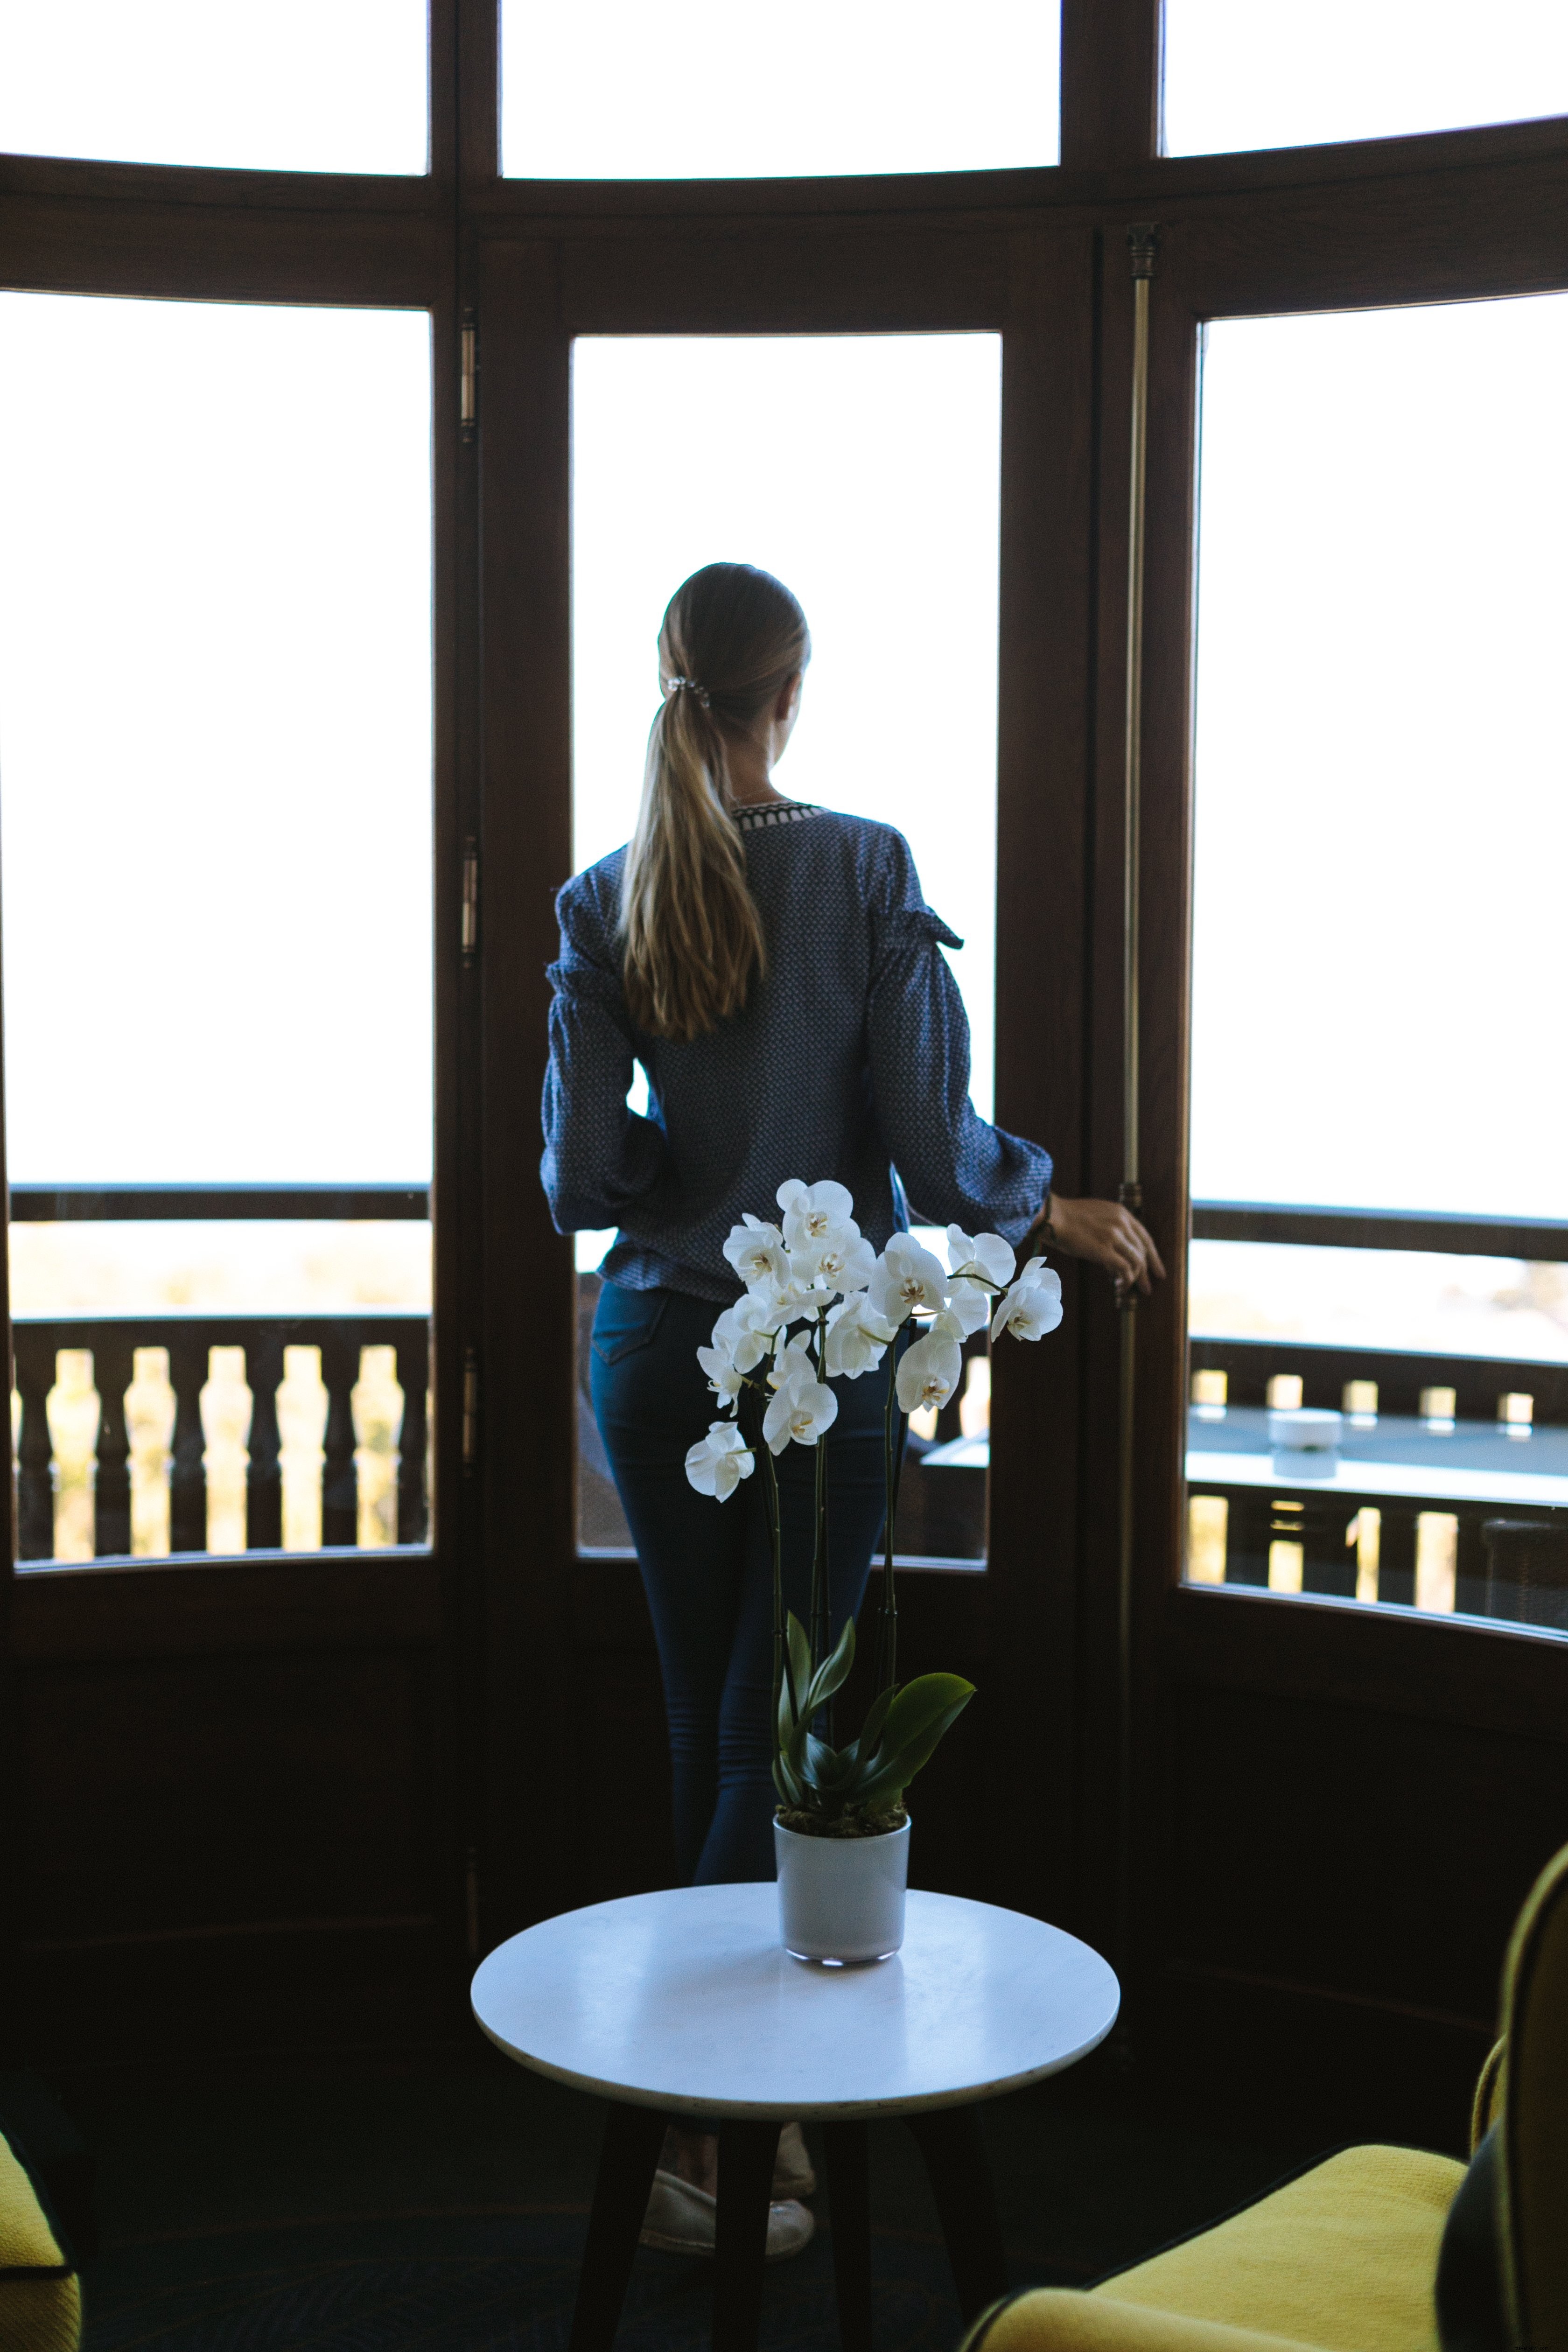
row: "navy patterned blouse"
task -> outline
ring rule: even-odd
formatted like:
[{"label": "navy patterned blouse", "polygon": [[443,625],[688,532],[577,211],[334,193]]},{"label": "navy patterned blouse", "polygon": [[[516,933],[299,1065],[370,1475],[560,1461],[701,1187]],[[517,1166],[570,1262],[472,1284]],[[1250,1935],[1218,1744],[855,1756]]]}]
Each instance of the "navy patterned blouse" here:
[{"label": "navy patterned blouse", "polygon": [[[938,944],[963,944],[925,903],[908,843],[890,826],[790,802],[740,810],[749,882],[763,924],[768,968],[742,1012],[688,1044],[650,1036],[635,1027],[625,1000],[617,929],[624,851],[613,852],[560,891],[561,958],[552,968],[551,1055],[544,1090],[542,1180],[558,1231],[619,1227],[604,1275],[632,1290],[664,1286],[722,1305],[740,1288],[721,1245],[744,1213],[775,1218],[775,1190],[786,1178],[836,1179],[850,1190],[859,1227],[878,1250],[910,1221],[995,1232],[1016,1244],[1039,1211],[1053,1164],[1047,1150],[983,1122],[969,1102],[970,1040],[963,1003]],[[649,1116],[634,1115],[626,1100],[637,1060],[647,1074]]]}]

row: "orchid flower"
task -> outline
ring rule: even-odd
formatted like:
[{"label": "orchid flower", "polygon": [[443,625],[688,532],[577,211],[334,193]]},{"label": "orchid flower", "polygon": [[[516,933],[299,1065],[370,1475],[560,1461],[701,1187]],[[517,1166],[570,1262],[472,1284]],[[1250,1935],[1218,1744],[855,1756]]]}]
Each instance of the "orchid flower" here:
[{"label": "orchid flower", "polygon": [[828,1318],[826,1366],[828,1376],[855,1379],[879,1364],[887,1348],[896,1337],[895,1328],[874,1312],[864,1290],[856,1290],[833,1308]]},{"label": "orchid flower", "polygon": [[790,1179],[779,1187],[775,1198],[784,1214],[784,1240],[793,1253],[820,1245],[847,1224],[858,1235],[852,1220],[853,1198],[844,1186],[828,1179],[808,1187],[800,1179]]},{"label": "orchid flower", "polygon": [[706,1437],[688,1450],[685,1465],[688,1480],[697,1491],[722,1501],[728,1498],[741,1479],[751,1475],[756,1460],[734,1423],[719,1420],[711,1424]]},{"label": "orchid flower", "polygon": [[795,1374],[803,1363],[815,1375],[815,1361],[810,1350],[810,1334],[804,1331],[795,1334],[776,1354],[767,1376],[768,1385],[775,1390]]},{"label": "orchid flower", "polygon": [[992,1325],[993,1339],[1007,1330],[1019,1339],[1036,1341],[1060,1325],[1063,1316],[1060,1276],[1046,1266],[1042,1256],[1029,1260],[1022,1275],[1002,1298]]},{"label": "orchid flower", "polygon": [[700,1347],[695,1350],[700,1366],[708,1378],[709,1385],[723,1405],[734,1409],[746,1384],[744,1374],[739,1370],[732,1353],[721,1347]]},{"label": "orchid flower", "polygon": [[791,1265],[797,1277],[810,1277],[815,1285],[826,1287],[829,1295],[862,1291],[873,1277],[877,1263],[875,1252],[853,1221],[844,1221],[818,1243],[805,1244],[791,1250]]},{"label": "orchid flower", "polygon": [[1012,1280],[1016,1263],[1015,1251],[1000,1236],[988,1233],[970,1237],[956,1224],[950,1224],[946,1232],[952,1280],[980,1283],[999,1291]]},{"label": "orchid flower", "polygon": [[924,1333],[909,1348],[899,1365],[896,1380],[897,1402],[904,1412],[944,1405],[954,1392],[962,1374],[963,1359],[961,1342],[965,1334],[960,1318],[945,1312],[937,1316]]},{"label": "orchid flower", "polygon": [[776,1225],[766,1223],[747,1213],[742,1224],[733,1227],[723,1246],[723,1255],[748,1288],[786,1281],[789,1270],[783,1235]]},{"label": "orchid flower", "polygon": [[770,1298],[758,1293],[749,1292],[721,1314],[713,1328],[711,1348],[732,1356],[736,1370],[742,1375],[751,1371],[771,1352],[778,1319]]},{"label": "orchid flower", "polygon": [[882,1319],[897,1328],[914,1312],[937,1312],[946,1305],[949,1283],[938,1259],[905,1232],[892,1235],[868,1287],[871,1309]]},{"label": "orchid flower", "polygon": [[763,1437],[773,1455],[781,1454],[791,1442],[813,1446],[836,1420],[839,1405],[830,1388],[816,1380],[814,1368],[804,1353],[787,1349],[784,1361],[794,1355],[796,1361],[788,1369],[766,1410],[763,1424]]}]

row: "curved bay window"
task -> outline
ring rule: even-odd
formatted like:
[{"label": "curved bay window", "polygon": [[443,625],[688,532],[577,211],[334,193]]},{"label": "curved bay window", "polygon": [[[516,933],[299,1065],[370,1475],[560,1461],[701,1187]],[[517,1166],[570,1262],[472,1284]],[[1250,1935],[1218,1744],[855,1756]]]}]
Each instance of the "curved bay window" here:
[{"label": "curved bay window", "polygon": [[[969,1674],[981,1694],[922,1794],[917,1877],[1069,1920],[1111,1949],[1144,2031],[1335,2035],[1371,2011],[1415,2064],[1459,2076],[1489,2011],[1500,1938],[1561,1825],[1567,1648],[1552,1612],[1567,1490],[1562,1162],[1549,1052],[1562,763],[1550,713],[1563,485],[1552,416],[1568,284],[1568,139],[1552,16],[1328,12],[1278,54],[1258,12],[1187,0],[988,0],[963,18],[866,4],[774,24],[752,8],[574,9],[523,0],[226,12],[222,58],[173,0],[62,59],[25,11],[3,35],[0,475],[12,562],[0,681],[6,1074],[18,1477],[9,1632],[32,1817],[15,1905],[41,1980],[103,1997],[107,1955],[167,1935],[219,2014],[254,1952],[280,2033],[331,2007],[323,1951],[405,2031],[439,2015],[468,1958],[531,1916],[659,1881],[666,1832],[659,1689],[640,1589],[582,1395],[577,1337],[604,1241],[553,1233],[536,1177],[554,890],[628,830],[664,598],[700,562],[755,560],[800,589],[816,646],[789,790],[900,823],[961,951],[981,1108],[1052,1150],[1062,1193],[1141,1198],[1171,1278],[1135,1310],[1069,1262],[1061,1331],[969,1374],[942,1426],[917,1433],[900,1657]],[[244,1874],[216,1830],[246,1822]]]}]

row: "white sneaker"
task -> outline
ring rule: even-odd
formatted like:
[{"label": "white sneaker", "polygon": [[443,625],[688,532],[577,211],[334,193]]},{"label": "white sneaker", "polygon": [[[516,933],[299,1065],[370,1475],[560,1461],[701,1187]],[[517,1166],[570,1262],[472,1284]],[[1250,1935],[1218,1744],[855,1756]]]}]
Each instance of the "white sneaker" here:
[{"label": "white sneaker", "polygon": [[[716,2247],[717,2199],[663,2168],[657,2170],[640,2237],[642,2245],[685,2255],[714,2256]],[[789,2200],[770,2203],[765,2257],[770,2263],[785,2260],[804,2251],[815,2233],[814,2216],[796,2200]]]},{"label": "white sneaker", "polygon": [[776,2200],[802,2200],[815,2193],[818,2184],[799,2122],[787,2122],[782,2127],[771,2194]]}]

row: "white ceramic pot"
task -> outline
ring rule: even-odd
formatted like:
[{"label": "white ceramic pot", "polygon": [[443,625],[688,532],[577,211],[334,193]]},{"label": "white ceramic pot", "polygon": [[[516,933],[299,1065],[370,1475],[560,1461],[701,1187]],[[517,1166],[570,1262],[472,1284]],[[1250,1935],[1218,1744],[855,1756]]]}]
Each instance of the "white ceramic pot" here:
[{"label": "white ceramic pot", "polygon": [[879,1960],[899,1949],[903,1940],[910,1831],[908,1820],[900,1829],[871,1837],[836,1839],[800,1834],[774,1822],[782,1943],[792,1955],[802,1959],[841,1964]]}]

